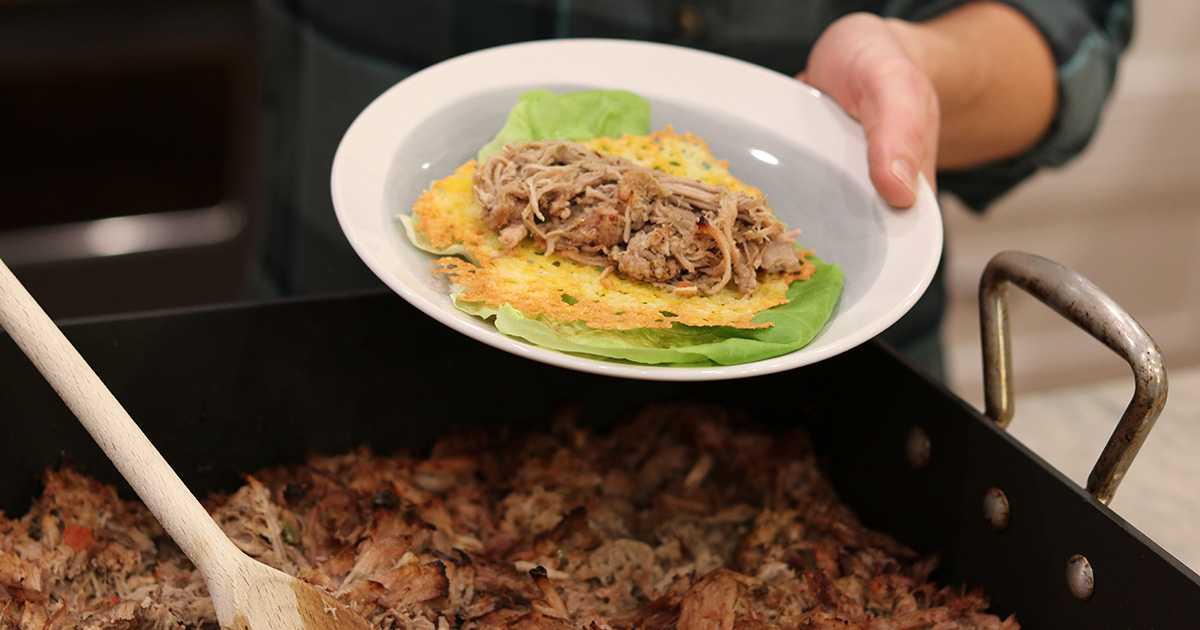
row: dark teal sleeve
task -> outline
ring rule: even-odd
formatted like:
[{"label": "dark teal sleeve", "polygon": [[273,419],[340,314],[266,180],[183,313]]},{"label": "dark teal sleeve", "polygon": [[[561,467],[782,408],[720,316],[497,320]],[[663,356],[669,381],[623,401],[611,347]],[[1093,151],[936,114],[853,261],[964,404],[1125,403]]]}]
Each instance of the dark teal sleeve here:
[{"label": "dark teal sleeve", "polygon": [[[1051,48],[1057,67],[1058,89],[1058,108],[1050,129],[1037,145],[1026,153],[1009,160],[968,170],[938,172],[939,188],[954,194],[972,209],[981,210],[1043,167],[1061,166],[1081,153],[1093,136],[1113,87],[1120,56],[1129,44],[1133,23],[1132,0],[1002,0],[1022,12],[1041,31]],[[897,0],[888,6],[887,15],[914,21],[928,19],[966,2],[962,0]]]}]

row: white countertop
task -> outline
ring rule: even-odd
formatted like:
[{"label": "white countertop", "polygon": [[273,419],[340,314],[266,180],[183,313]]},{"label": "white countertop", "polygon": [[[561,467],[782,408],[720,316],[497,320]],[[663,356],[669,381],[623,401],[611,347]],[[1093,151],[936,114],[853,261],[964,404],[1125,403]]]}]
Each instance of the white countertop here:
[{"label": "white countertop", "polygon": [[[1172,370],[1168,364],[1168,397],[1162,413],[1117,491],[1110,508],[1194,571],[1200,573],[1200,367]],[[1055,391],[1024,394],[1016,396],[1013,420],[1009,427],[1011,434],[1052,465],[1081,486],[1085,485],[1088,474],[1132,397],[1134,385],[1132,375],[1126,378]]]}]

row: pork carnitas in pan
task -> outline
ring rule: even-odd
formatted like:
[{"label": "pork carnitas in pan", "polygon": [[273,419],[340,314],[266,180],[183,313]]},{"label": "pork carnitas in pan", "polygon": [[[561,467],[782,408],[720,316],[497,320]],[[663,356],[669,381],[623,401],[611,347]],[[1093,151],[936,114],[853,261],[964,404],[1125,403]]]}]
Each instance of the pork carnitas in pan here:
[{"label": "pork carnitas in pan", "polygon": [[[811,444],[800,430],[781,434],[749,429],[749,420],[721,407],[672,405],[647,408],[609,433],[577,429],[569,412],[555,419],[548,432],[531,434],[496,428],[443,437],[425,456],[375,456],[365,449],[339,456],[313,456],[305,464],[258,471],[235,494],[209,497],[207,506],[233,541],[251,556],[328,590],[381,629],[442,630],[649,630],[890,629],[1016,629],[1017,621],[990,615],[983,593],[929,581],[935,561],[861,525],[822,476]],[[120,500],[116,491],[67,468],[46,472],[44,492],[23,518],[0,518],[0,629],[217,628],[202,579],[141,504]]]}]

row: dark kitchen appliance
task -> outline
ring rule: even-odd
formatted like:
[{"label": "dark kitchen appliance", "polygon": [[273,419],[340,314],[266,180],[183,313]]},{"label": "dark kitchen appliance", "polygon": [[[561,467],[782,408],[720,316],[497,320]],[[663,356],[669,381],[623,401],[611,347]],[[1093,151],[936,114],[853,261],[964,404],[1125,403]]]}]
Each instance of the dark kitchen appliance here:
[{"label": "dark kitchen appliance", "polygon": [[[719,383],[672,383],[624,380],[562,370],[496,350],[439,326],[392,293],[373,293],[77,322],[63,330],[197,495],[238,486],[241,473],[300,459],[306,452],[340,453],[364,443],[383,454],[404,446],[422,447],[453,426],[475,423],[543,424],[559,404],[579,404],[582,421],[602,426],[645,402],[703,400],[740,407],[761,421],[805,425],[825,460],[836,488],[868,526],[885,531],[918,550],[940,555],[939,581],[983,587],[1000,616],[1015,612],[1024,628],[1192,628],[1200,617],[1200,578],[960,399],[916,371],[882,345],[870,343],[823,362],[789,372]],[[10,338],[0,338],[0,417],[5,418],[0,453],[4,484],[0,505],[10,516],[27,510],[41,471],[66,459],[102,481],[122,485],[114,469]]]},{"label": "dark kitchen appliance", "polygon": [[4,163],[0,178],[5,200],[0,218],[0,254],[51,316],[70,317],[198,305],[233,300],[241,296],[258,219],[257,182],[258,70],[255,60],[253,6],[244,0],[73,0],[69,2],[11,0],[0,3],[0,134]]}]

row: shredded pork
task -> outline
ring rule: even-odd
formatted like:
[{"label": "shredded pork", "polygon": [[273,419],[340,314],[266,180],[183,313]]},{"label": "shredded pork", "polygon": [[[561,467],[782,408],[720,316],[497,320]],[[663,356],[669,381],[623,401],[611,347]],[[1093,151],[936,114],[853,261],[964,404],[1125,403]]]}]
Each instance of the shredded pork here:
[{"label": "shredded pork", "polygon": [[[607,435],[576,429],[568,413],[556,419],[550,432],[519,436],[503,429],[444,437],[427,458],[374,456],[364,449],[338,457],[313,457],[304,465],[260,471],[233,495],[212,497],[207,505],[232,540],[250,555],[330,591],[380,629],[441,630],[687,630],[860,629],[1015,630],[1018,624],[986,613],[987,599],[978,591],[936,586],[927,577],[935,564],[884,535],[863,528],[819,473],[811,444],[801,432],[777,435],[743,429],[747,421],[724,409],[687,406],[651,407]],[[119,500],[115,491],[67,468],[46,473],[45,490],[27,515],[15,520],[0,517],[0,629],[217,628],[202,579],[140,504]]]},{"label": "shredded pork", "polygon": [[641,166],[619,156],[601,154],[575,142],[540,141],[508,144],[502,152],[490,157],[473,175],[473,192],[485,211],[484,218],[505,247],[512,247],[530,235],[546,251],[589,265],[615,269],[629,277],[686,294],[713,294],[731,283],[739,294],[751,293],[757,285],[757,271],[795,273],[800,270],[795,241],[798,231],[789,231],[761,197],[755,197]]}]

